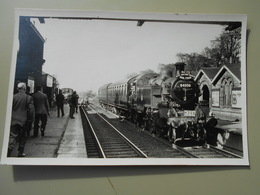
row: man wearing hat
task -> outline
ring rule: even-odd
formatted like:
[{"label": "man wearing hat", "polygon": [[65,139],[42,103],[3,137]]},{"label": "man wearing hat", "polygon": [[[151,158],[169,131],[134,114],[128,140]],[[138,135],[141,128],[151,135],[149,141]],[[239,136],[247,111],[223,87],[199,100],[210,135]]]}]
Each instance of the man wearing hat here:
[{"label": "man wearing hat", "polygon": [[34,116],[34,105],[32,97],[26,94],[26,84],[24,83],[19,83],[17,87],[18,89],[18,93],[16,93],[13,97],[12,113],[11,124],[10,135],[9,139],[8,152],[7,156],[10,157],[13,149],[17,141],[19,142],[18,153],[18,157],[23,157],[26,155],[22,152],[24,152],[24,148],[26,140],[26,135],[25,124],[27,120],[33,120]]}]

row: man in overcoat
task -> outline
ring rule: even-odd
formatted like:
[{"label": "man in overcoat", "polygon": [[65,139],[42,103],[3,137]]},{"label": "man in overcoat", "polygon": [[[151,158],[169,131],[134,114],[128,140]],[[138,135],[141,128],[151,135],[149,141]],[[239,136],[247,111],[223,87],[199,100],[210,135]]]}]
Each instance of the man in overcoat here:
[{"label": "man in overcoat", "polygon": [[57,115],[59,118],[60,114],[60,110],[63,118],[64,115],[64,95],[62,94],[62,90],[59,90],[59,93],[56,97],[57,112]]},{"label": "man in overcoat", "polygon": [[[41,88],[40,86],[36,86],[36,93],[32,94],[33,98],[35,110],[35,114],[34,131],[34,137],[36,137],[38,136],[39,128],[40,127],[41,132],[41,136],[44,136],[45,134],[45,129],[47,122],[47,115],[49,115],[49,105],[47,95],[42,92],[41,93]],[[41,126],[39,126],[39,121],[41,121]]]},{"label": "man in overcoat", "polygon": [[75,110],[77,106],[78,102],[78,97],[76,93],[76,91],[74,91],[70,99],[69,98],[70,112],[70,118],[72,119],[76,118],[74,116]]},{"label": "man in overcoat", "polygon": [[34,109],[33,98],[25,93],[26,91],[26,84],[24,83],[19,83],[17,87],[18,89],[18,93],[16,93],[13,97],[12,113],[11,124],[9,142],[8,148],[8,152],[7,156],[10,157],[13,149],[14,148],[17,141],[19,142],[18,151],[18,157],[23,157],[25,156],[24,151],[24,149],[26,141],[26,130],[25,125],[26,121],[30,121],[33,120],[34,116]]}]

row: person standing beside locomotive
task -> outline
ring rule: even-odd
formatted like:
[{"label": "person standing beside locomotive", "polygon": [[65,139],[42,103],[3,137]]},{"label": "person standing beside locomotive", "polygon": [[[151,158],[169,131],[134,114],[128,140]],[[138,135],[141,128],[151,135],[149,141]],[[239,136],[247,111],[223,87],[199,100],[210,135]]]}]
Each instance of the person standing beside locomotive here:
[{"label": "person standing beside locomotive", "polygon": [[26,126],[25,128],[26,121],[30,121],[33,120],[34,116],[34,109],[33,98],[25,93],[26,91],[26,84],[24,83],[19,83],[17,87],[18,89],[18,93],[16,93],[13,97],[12,113],[11,124],[10,135],[9,139],[8,152],[7,156],[10,157],[13,149],[17,141],[19,142],[18,151],[18,157],[25,157],[24,150],[25,145],[26,141]]},{"label": "person standing beside locomotive", "polygon": [[61,90],[59,90],[59,93],[56,97],[57,112],[57,115],[59,118],[60,114],[60,110],[63,118],[64,115],[64,95],[63,95]]},{"label": "person standing beside locomotive", "polygon": [[[49,105],[47,95],[41,92],[41,88],[40,86],[36,86],[36,93],[32,95],[33,97],[34,104],[35,108],[35,114],[34,131],[34,137],[37,137],[38,135],[39,127],[41,127],[41,136],[44,136],[46,124],[47,124],[47,114],[50,115],[49,110]],[[41,126],[39,126],[39,122],[41,119]]]}]

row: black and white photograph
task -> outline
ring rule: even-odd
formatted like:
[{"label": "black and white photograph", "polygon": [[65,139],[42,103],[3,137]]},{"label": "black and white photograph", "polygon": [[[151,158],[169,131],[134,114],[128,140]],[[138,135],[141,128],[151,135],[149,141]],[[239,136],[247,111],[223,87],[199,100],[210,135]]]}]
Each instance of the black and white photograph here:
[{"label": "black and white photograph", "polygon": [[22,165],[235,165],[249,166],[247,135],[246,33],[247,27],[247,15],[232,15],[136,13],[120,12],[16,9],[15,28],[6,120],[1,160],[1,164]]}]

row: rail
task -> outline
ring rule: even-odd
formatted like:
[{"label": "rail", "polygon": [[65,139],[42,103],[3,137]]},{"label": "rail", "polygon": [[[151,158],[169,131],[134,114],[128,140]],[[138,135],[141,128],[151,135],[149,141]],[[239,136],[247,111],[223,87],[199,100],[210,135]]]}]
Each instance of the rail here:
[{"label": "rail", "polygon": [[[98,119],[96,117],[101,118],[104,124],[110,127],[109,130],[113,131],[115,135],[117,140],[123,140],[118,142],[117,144],[114,145],[120,145],[119,143],[124,143],[122,147],[122,148],[127,147],[129,148],[128,152],[132,151],[136,156],[144,158],[148,158],[148,156],[139,148],[125,136],[114,126],[106,119],[97,112],[93,107],[89,105],[88,108],[91,109],[91,113],[95,113],[95,119],[94,121]],[[91,120],[92,115],[89,119],[87,112],[83,109],[85,108],[81,108],[87,121],[89,128],[90,126],[92,136],[95,141],[96,144],[101,158],[109,158],[109,153],[114,152],[108,150],[108,147],[114,147],[110,144],[112,143],[106,144],[103,137],[103,136],[99,130],[97,125],[95,128],[96,123],[95,121],[92,125],[93,119],[92,117],[92,123]],[[112,136],[109,138],[112,140],[116,138],[114,137],[113,137],[112,133],[108,133],[106,132],[108,136]],[[120,155],[121,150],[116,157],[120,157],[121,153]],[[118,149],[120,150],[120,146],[117,147],[119,147]],[[130,153],[129,156],[131,157]]]},{"label": "rail", "polygon": [[[164,139],[159,137],[153,136],[153,138],[154,138],[163,143],[169,146],[183,154],[185,156],[189,158],[240,158],[242,157],[238,155],[228,151],[221,149],[218,148],[208,144],[204,146],[198,147],[183,147],[173,144],[172,144]],[[102,116],[94,109],[92,105],[90,105],[90,108],[96,113],[113,128],[120,134],[124,137],[126,137],[120,133],[117,129]],[[152,134],[146,131],[144,131],[145,133],[150,135],[152,136]],[[118,117],[121,118],[113,113],[111,113]],[[131,141],[126,138],[126,140]],[[98,105],[92,104],[96,106]],[[101,109],[105,110],[102,108],[101,108]]]},{"label": "rail", "polygon": [[101,158],[106,158],[106,156],[103,149],[97,136],[91,123],[89,119],[85,110],[83,110],[85,109],[81,107],[82,111],[83,112],[86,119],[90,127],[90,129],[94,139],[94,143],[95,142]]},{"label": "rail", "polygon": [[108,121],[102,116],[91,106],[88,107],[90,108],[101,118],[110,126],[119,134],[117,135],[120,135],[122,139],[123,139],[135,150],[142,156],[145,158],[149,157],[140,149],[132,142],[126,137],[115,127]]}]

